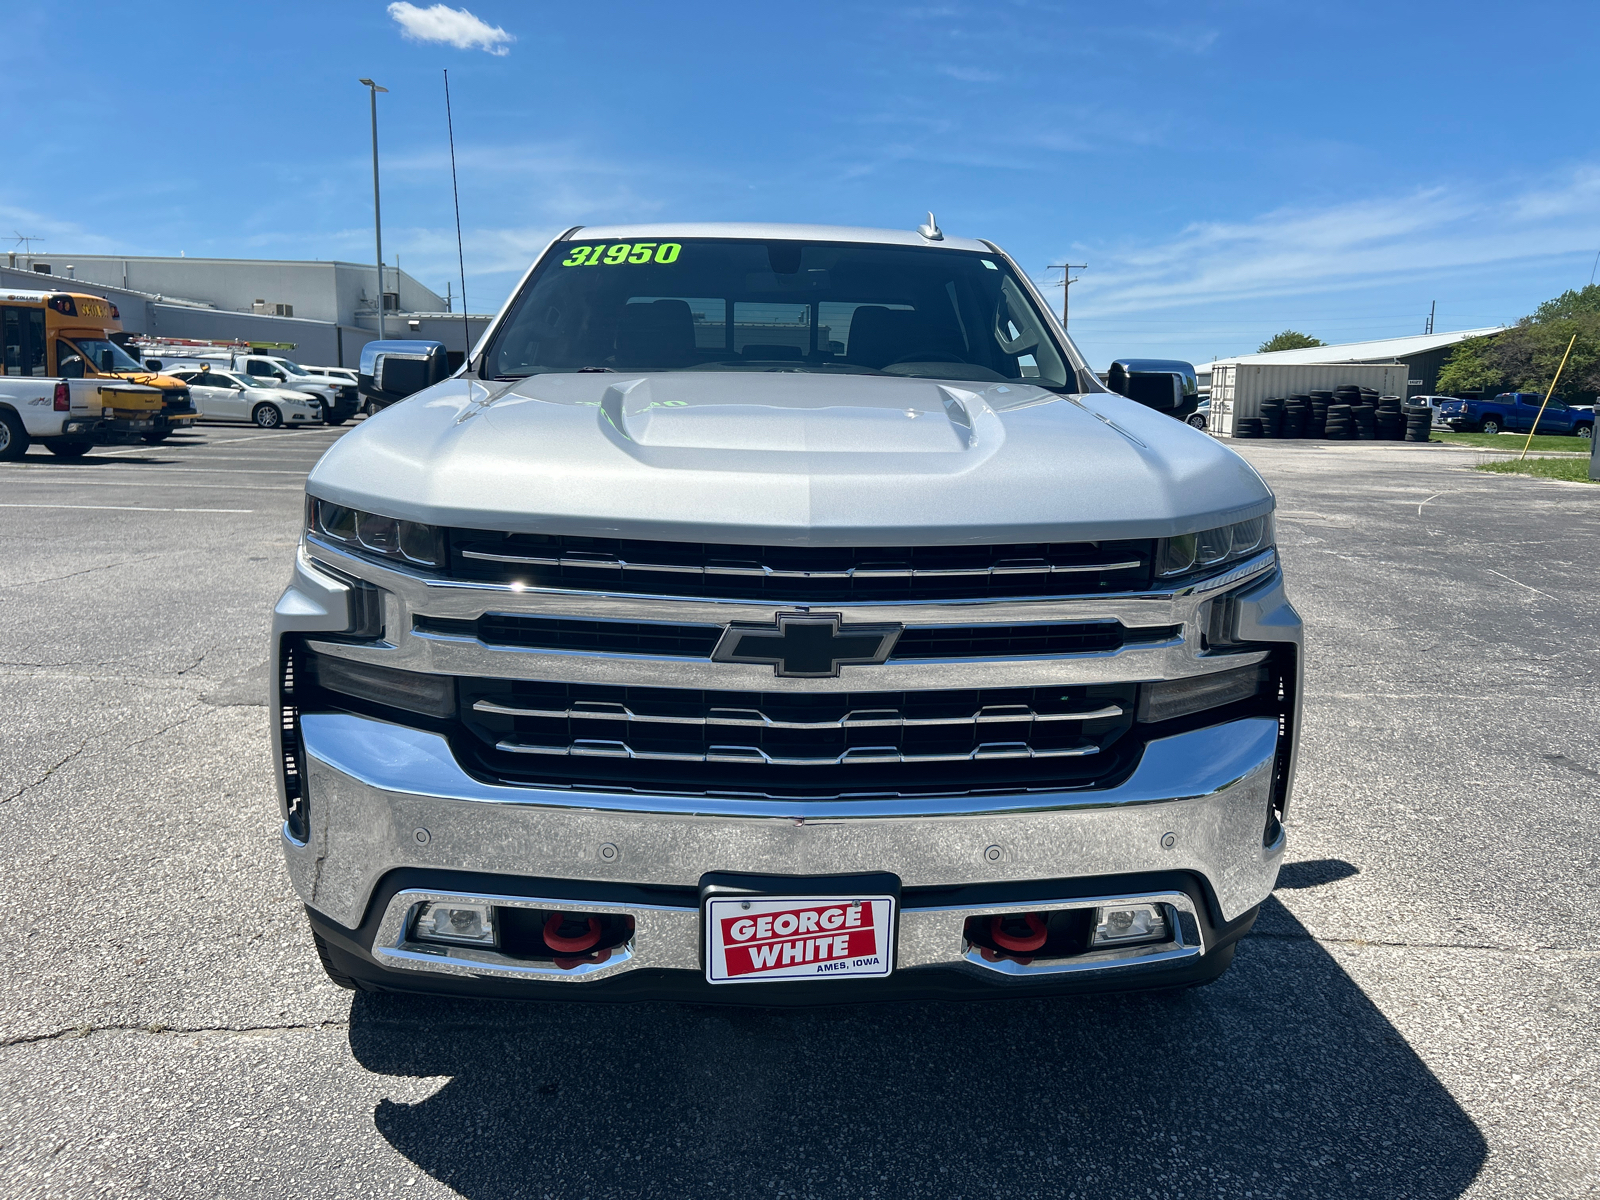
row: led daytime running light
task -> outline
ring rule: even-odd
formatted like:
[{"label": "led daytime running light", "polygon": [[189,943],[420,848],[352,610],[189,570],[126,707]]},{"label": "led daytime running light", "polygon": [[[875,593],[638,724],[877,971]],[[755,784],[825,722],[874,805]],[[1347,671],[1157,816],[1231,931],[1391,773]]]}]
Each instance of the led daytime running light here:
[{"label": "led daytime running light", "polygon": [[335,504],[307,495],[305,530],[362,554],[413,566],[442,568],[446,560],[444,532],[441,528],[384,516]]},{"label": "led daytime running light", "polygon": [[1164,539],[1158,543],[1156,558],[1157,578],[1170,579],[1202,571],[1208,572],[1256,554],[1275,545],[1274,516],[1268,515],[1195,533]]}]

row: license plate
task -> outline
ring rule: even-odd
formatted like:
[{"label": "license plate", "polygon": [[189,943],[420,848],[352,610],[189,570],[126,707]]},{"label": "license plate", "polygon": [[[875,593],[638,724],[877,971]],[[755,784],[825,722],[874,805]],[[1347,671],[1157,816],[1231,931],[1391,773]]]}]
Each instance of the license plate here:
[{"label": "license plate", "polygon": [[707,980],[714,984],[890,975],[893,959],[894,899],[889,896],[872,896],[712,898],[707,905]]}]

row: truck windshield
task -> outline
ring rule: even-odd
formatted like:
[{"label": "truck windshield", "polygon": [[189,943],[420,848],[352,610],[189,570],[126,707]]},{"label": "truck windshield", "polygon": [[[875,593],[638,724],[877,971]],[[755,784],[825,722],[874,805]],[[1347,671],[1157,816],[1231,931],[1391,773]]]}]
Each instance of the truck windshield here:
[{"label": "truck windshield", "polygon": [[107,339],[87,338],[74,338],[73,342],[89,364],[97,370],[101,368],[103,353],[109,350],[111,354],[111,371],[143,372],[147,370],[119,346]]},{"label": "truck windshield", "polygon": [[773,240],[687,239],[667,242],[570,242],[555,247],[517,299],[486,357],[485,374],[498,378],[587,370],[783,371],[893,375],[981,382],[1028,382],[1056,390],[1079,390],[1076,373],[1047,332],[1047,323],[1003,258],[978,252],[928,247]]}]

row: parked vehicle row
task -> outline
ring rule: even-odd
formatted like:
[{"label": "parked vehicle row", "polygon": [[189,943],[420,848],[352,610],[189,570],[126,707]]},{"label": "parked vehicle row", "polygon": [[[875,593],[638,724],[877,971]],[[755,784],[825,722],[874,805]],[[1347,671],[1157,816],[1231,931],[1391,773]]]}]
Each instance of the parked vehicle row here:
[{"label": "parked vehicle row", "polygon": [[340,425],[356,414],[360,403],[355,379],[346,375],[339,368],[312,368],[303,366],[281,355],[226,344],[165,341],[161,339],[143,339],[135,344],[143,354],[145,365],[169,370],[207,366],[250,378],[265,386],[282,388],[316,397],[322,409],[321,418],[327,424]]},{"label": "parked vehicle row", "polygon": [[3,428],[0,458],[18,457],[36,440],[60,456],[77,457],[97,445],[161,441],[198,418],[186,384],[132,358],[113,337],[122,331],[117,306],[96,296],[77,293],[15,290],[0,292],[0,424]]}]

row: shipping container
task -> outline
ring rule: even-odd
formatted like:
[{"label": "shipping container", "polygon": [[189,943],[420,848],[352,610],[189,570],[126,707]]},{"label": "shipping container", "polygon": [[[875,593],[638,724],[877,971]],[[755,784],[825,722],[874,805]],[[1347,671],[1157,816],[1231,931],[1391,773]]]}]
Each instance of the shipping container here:
[{"label": "shipping container", "polygon": [[1332,391],[1341,386],[1354,385],[1375,390],[1381,396],[1406,396],[1408,365],[1401,363],[1382,365],[1344,364],[1234,364],[1218,363],[1213,366],[1211,381],[1209,431],[1218,436],[1233,436],[1234,422],[1238,418],[1259,416],[1262,400],[1308,394],[1314,390]]}]

